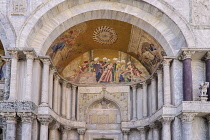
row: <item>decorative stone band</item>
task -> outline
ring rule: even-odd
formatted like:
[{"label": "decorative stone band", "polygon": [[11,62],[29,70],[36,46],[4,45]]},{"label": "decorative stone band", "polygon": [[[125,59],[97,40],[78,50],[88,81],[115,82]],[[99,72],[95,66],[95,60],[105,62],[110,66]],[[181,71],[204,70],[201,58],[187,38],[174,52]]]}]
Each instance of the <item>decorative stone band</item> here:
[{"label": "decorative stone band", "polygon": [[48,126],[52,121],[53,120],[51,116],[47,115],[40,115],[42,116],[38,116],[37,118],[41,124],[42,125],[47,125]]},{"label": "decorative stone band", "polygon": [[192,55],[195,54],[195,51],[185,50],[187,51],[183,51],[182,54],[179,59],[181,60],[190,59],[191,59]]},{"label": "decorative stone band", "polygon": [[60,123],[56,121],[53,121],[49,127],[49,129],[56,130],[60,128]]},{"label": "decorative stone band", "polygon": [[86,130],[85,128],[80,128],[77,130],[79,135],[84,135]]},{"label": "decorative stone band", "polygon": [[185,122],[191,123],[194,119],[194,117],[199,113],[182,113],[179,117],[182,121],[182,122],[186,123]]},{"label": "decorative stone band", "polygon": [[17,101],[13,102],[0,102],[0,112],[27,112],[25,111],[30,112],[36,112],[38,107],[32,102],[28,101]]},{"label": "decorative stone band", "polygon": [[6,121],[6,123],[16,123],[17,117],[16,118],[16,113],[12,113],[6,112],[8,113],[1,113],[1,116],[5,117]]},{"label": "decorative stone band", "polygon": [[130,131],[130,129],[128,128],[122,128],[122,131],[123,135],[129,135]]},{"label": "decorative stone band", "polygon": [[175,117],[162,117],[159,121],[163,123],[161,124],[170,124],[172,120],[173,122],[174,118]]},{"label": "decorative stone band", "polygon": [[37,117],[32,113],[28,113],[24,112],[22,113],[18,113],[18,116],[21,117],[22,122],[25,123],[32,123],[32,121]]}]

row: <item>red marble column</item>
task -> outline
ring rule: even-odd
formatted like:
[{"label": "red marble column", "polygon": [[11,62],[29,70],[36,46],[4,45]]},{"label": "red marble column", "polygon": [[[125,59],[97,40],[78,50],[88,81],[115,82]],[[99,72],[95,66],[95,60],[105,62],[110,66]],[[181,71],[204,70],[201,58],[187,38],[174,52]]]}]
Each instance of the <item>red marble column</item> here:
[{"label": "red marble column", "polygon": [[[207,52],[206,57],[206,62],[205,60],[206,64],[206,82],[210,82],[210,52]],[[207,89],[208,101],[210,101],[210,88]]]},{"label": "red marble column", "polygon": [[191,60],[192,62],[191,58],[192,54],[196,53],[193,51],[183,51],[182,56],[181,55],[183,62],[183,100],[186,101],[193,101],[192,83],[192,75]]}]

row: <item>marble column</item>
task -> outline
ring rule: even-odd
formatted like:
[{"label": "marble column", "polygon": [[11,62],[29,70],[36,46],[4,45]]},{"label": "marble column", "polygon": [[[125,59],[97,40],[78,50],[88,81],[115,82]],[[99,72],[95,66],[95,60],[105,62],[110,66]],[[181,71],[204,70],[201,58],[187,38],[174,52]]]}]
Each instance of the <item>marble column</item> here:
[{"label": "marble column", "polygon": [[140,128],[136,128],[139,130],[140,134],[140,140],[146,140],[146,129],[143,127],[138,127]]},{"label": "marble column", "polygon": [[180,117],[180,118],[182,122],[182,140],[192,140],[193,138],[193,130],[192,125],[194,118],[197,114],[198,113],[183,113]]},{"label": "marble column", "polygon": [[48,105],[48,101],[49,89],[49,65],[51,64],[49,59],[42,59],[43,64],[43,68],[42,81],[42,89],[41,104],[44,105]]},{"label": "marble column", "polygon": [[66,93],[67,89],[66,91],[67,82],[65,81],[63,81],[62,84],[62,109],[61,113],[63,117],[66,117],[66,101],[67,101],[66,97]]},{"label": "marble column", "polygon": [[57,122],[52,122],[54,123],[49,126],[49,132],[50,130],[49,135],[49,139],[52,140],[58,140],[59,138],[59,134],[58,129],[60,128],[60,124]]},{"label": "marble column", "polygon": [[54,68],[50,68],[49,81],[49,97],[48,95],[49,99],[48,97],[49,105],[50,106],[48,107],[53,108],[53,76],[55,72],[55,69]]},{"label": "marble column", "polygon": [[19,116],[21,117],[22,125],[22,133],[21,140],[31,140],[32,138],[32,126],[33,120],[35,117],[35,115],[31,113],[18,113],[18,117]]},{"label": "marble column", "polygon": [[17,100],[17,92],[18,94],[17,87],[17,76],[18,60],[18,52],[16,51],[11,51],[9,52],[12,58],[11,63],[11,72],[10,87],[10,93],[9,100],[13,101],[16,100]]},{"label": "marble column", "polygon": [[60,115],[61,115],[61,98],[62,100],[61,95],[62,97],[61,90],[61,85],[62,81],[60,78],[58,85],[58,90],[57,95],[58,93],[57,97],[58,103],[57,110],[57,114]]},{"label": "marble column", "polygon": [[11,59],[9,58],[4,58],[4,60],[6,63],[6,69],[5,82],[4,91],[4,95],[3,99],[6,100],[9,98],[10,86],[10,81],[11,67]]},{"label": "marble column", "polygon": [[64,126],[64,128],[63,126],[61,130],[62,132],[62,140],[68,140],[68,133],[71,129],[72,128],[68,126]]},{"label": "marble column", "polygon": [[143,102],[142,100],[143,106],[143,118],[146,118],[148,114],[146,113],[148,113],[147,106],[147,84],[145,81],[143,84]]},{"label": "marble column", "polygon": [[48,127],[50,122],[52,122],[52,118],[49,116],[38,116],[38,119],[41,125],[40,128],[40,140],[48,140]]},{"label": "marble column", "polygon": [[80,128],[82,129],[78,129],[79,139],[80,140],[84,140],[85,130],[86,132],[85,128]]},{"label": "marble column", "polygon": [[76,120],[76,90],[77,86],[73,85],[72,86],[73,90],[72,94],[73,92],[72,96],[73,94],[72,99],[73,97],[72,104],[72,120]]},{"label": "marble column", "polygon": [[156,106],[157,102],[156,104],[157,100],[156,97],[157,99],[156,92],[156,79],[157,78],[153,77],[151,79],[151,97],[152,95],[151,99],[152,103],[151,101],[151,107],[152,113],[153,115],[156,111],[157,105]]},{"label": "marble column", "polygon": [[163,63],[163,75],[164,91],[164,105],[171,105],[171,95],[170,80],[170,63],[172,60],[173,59],[169,59],[165,58],[162,63]]},{"label": "marble column", "polygon": [[152,129],[152,138],[153,136],[152,140],[160,140],[159,130],[160,126],[157,124],[155,123],[151,123],[153,124],[150,124],[150,128]]},{"label": "marble column", "polygon": [[133,95],[133,115],[132,120],[137,120],[137,85],[132,85]]},{"label": "marble column", "polygon": [[3,115],[6,119],[6,140],[16,140],[16,124],[17,122],[16,117],[16,113],[4,113]]},{"label": "marble column", "polygon": [[32,96],[32,82],[33,70],[33,66],[34,56],[35,58],[34,52],[29,51],[25,51],[24,54],[26,55],[27,63],[26,69],[27,67],[26,74],[26,82],[25,91],[26,91],[24,95],[22,95],[23,99],[23,100],[27,101],[31,101],[32,99],[31,100]]},{"label": "marble column", "polygon": [[186,101],[193,101],[193,96],[192,89],[193,91],[192,82],[192,74],[191,61],[192,61],[191,59],[192,55],[196,52],[194,51],[183,51],[182,56],[181,54],[181,58],[183,63],[183,100]]},{"label": "marble column", "polygon": [[66,100],[67,98],[66,107],[66,117],[67,119],[71,119],[71,113],[72,106],[71,102],[72,104],[71,99],[71,95],[72,91],[71,88],[71,84],[67,84],[66,93]]},{"label": "marble column", "polygon": [[158,109],[160,109],[163,105],[163,79],[162,68],[157,70],[158,84]]},{"label": "marble column", "polygon": [[54,83],[53,96],[53,109],[57,114],[58,112],[58,89],[59,81],[60,77],[58,75],[54,75]]},{"label": "marble column", "polygon": [[162,140],[171,140],[171,121],[175,118],[171,117],[164,117],[160,120],[162,123]]},{"label": "marble column", "polygon": [[127,128],[123,129],[122,130],[123,136],[123,140],[129,140],[129,137],[130,129],[125,129]]},{"label": "marble column", "polygon": [[[209,82],[210,84],[210,51],[208,52],[207,53],[205,57],[206,69],[206,82]],[[210,88],[207,89],[208,101],[210,101]]]}]

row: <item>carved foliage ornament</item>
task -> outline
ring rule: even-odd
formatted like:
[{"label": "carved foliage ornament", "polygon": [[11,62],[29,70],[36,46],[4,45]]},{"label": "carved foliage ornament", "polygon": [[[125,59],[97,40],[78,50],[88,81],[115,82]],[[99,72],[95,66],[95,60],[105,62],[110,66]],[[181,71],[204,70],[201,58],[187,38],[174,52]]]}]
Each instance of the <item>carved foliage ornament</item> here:
[{"label": "carved foliage ornament", "polygon": [[180,118],[182,121],[183,122],[191,122],[195,119],[193,118],[198,114],[196,113],[183,113],[180,117]]},{"label": "carved foliage ornament", "polygon": [[111,28],[106,26],[103,26],[99,27],[94,31],[93,36],[93,40],[101,44],[108,45],[110,45],[116,42],[117,38],[118,38],[116,32]]}]

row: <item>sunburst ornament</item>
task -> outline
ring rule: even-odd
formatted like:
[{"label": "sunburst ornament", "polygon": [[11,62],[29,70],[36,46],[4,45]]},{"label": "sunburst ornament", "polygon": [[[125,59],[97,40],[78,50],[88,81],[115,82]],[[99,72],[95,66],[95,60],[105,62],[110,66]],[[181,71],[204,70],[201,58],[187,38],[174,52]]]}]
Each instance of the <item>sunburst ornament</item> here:
[{"label": "sunburst ornament", "polygon": [[117,38],[118,38],[116,32],[111,28],[106,26],[102,26],[100,27],[99,27],[94,31],[93,36],[93,40],[101,44],[110,45],[116,42]]}]

